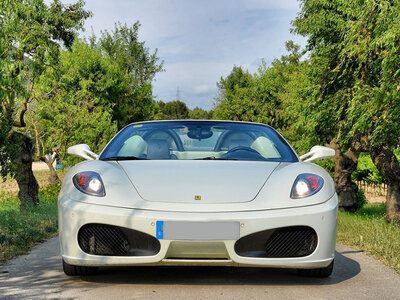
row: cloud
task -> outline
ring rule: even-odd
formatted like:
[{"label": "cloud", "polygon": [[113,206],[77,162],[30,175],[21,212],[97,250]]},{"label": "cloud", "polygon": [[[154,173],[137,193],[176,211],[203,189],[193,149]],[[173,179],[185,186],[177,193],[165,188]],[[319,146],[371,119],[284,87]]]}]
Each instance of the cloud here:
[{"label": "cloud", "polygon": [[199,85],[194,88],[194,94],[197,95],[202,95],[206,94],[210,92],[210,87],[207,85]]},{"label": "cloud", "polygon": [[290,39],[304,45],[304,39],[290,35],[289,30],[291,20],[295,18],[298,10],[298,4],[296,0],[222,0],[218,1],[210,0],[197,1],[177,0],[150,0],[146,1],[134,0],[86,0],[86,7],[94,13],[93,17],[86,22],[85,27],[90,35],[91,27],[96,35],[103,29],[112,30],[115,22],[119,21],[131,25],[138,20],[142,24],[139,34],[140,39],[153,51],[158,47],[158,55],[164,62],[165,72],[158,74],[154,83],[154,92],[158,100],[169,101],[176,99],[176,91],[179,86],[182,100],[186,102],[189,107],[198,106],[209,109],[213,106],[213,100],[217,93],[216,82],[220,80],[221,76],[226,77],[235,65],[242,66],[248,68],[250,72],[255,72],[258,67],[257,63],[262,57],[268,62],[280,57],[285,51],[284,42]]}]

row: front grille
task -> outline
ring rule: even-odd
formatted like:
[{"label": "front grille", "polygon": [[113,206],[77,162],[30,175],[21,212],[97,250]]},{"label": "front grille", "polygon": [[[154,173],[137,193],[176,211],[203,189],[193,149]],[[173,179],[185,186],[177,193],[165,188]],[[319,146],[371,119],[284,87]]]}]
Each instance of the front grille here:
[{"label": "front grille", "polygon": [[86,224],[78,231],[78,243],[81,249],[86,253],[94,255],[113,256],[148,256],[157,254],[160,249],[160,244],[158,240],[152,236],[142,232],[126,228],[102,224]]},{"label": "front grille", "polygon": [[290,227],[287,227],[262,231],[243,237],[235,243],[235,250],[238,255],[246,257],[273,258],[303,257],[311,254],[315,251],[318,241],[316,232],[312,228],[305,226],[294,226]]},{"label": "front grille", "polygon": [[278,258],[289,257],[301,257],[309,255],[314,251],[317,245],[317,236],[315,232],[312,228],[303,226],[294,227],[284,228],[279,229],[274,232],[268,241],[265,246],[265,250],[267,257],[274,257]]}]

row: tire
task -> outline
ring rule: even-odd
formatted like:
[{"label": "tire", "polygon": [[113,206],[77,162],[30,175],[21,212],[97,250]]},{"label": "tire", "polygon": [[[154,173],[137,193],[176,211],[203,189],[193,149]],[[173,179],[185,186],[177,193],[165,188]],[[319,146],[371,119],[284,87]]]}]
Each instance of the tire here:
[{"label": "tire", "polygon": [[324,278],[329,277],[332,273],[334,265],[334,259],[327,267],[314,269],[298,269],[298,271],[299,275],[307,277],[315,277]]},{"label": "tire", "polygon": [[78,276],[93,275],[97,273],[98,269],[97,267],[79,266],[71,265],[62,260],[63,264],[63,270],[66,275],[71,276]]}]

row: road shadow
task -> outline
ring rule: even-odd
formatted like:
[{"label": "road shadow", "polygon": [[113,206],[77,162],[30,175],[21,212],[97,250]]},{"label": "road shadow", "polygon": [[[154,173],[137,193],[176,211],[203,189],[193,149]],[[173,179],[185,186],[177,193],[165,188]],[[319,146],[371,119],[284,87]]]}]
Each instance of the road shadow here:
[{"label": "road shadow", "polygon": [[288,269],[237,267],[184,266],[175,266],[121,267],[112,267],[100,268],[99,274],[92,276],[84,276],[80,277],[82,281],[95,283],[132,284],[146,284],[155,286],[160,285],[268,285],[301,285],[305,286],[310,285],[334,285],[350,279],[360,273],[360,266],[358,262],[347,257],[336,251],[335,267],[332,275],[328,278],[320,278],[302,277],[298,275],[296,270]]},{"label": "road shadow", "polygon": [[54,238],[36,249],[30,255],[22,256],[14,260],[10,264],[0,267],[0,299],[71,299],[63,295],[66,290],[75,291],[77,295],[88,290],[109,285],[121,284],[157,286],[173,285],[220,286],[322,286],[335,285],[357,276],[360,272],[360,266],[358,262],[346,256],[348,251],[336,252],[335,268],[330,278],[316,278],[300,277],[295,270],[284,269],[225,267],[204,267],[196,266],[180,267],[164,266],[156,267],[152,266],[144,267],[115,267],[101,268],[99,274],[93,276],[69,277],[64,274],[62,270],[61,258],[58,254],[58,239]]},{"label": "road shadow", "polygon": [[58,254],[58,239],[54,238],[45,243],[46,248],[39,251],[34,251],[30,254],[20,256],[9,263],[0,267],[0,299],[58,299],[58,296],[66,289],[72,286],[75,282],[70,280],[63,274],[60,256]]}]

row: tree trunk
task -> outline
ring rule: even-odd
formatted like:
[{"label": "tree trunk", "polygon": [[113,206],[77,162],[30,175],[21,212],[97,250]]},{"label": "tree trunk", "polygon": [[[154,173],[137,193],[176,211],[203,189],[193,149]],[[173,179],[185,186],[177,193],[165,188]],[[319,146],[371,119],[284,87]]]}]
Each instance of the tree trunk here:
[{"label": "tree trunk", "polygon": [[35,177],[32,170],[32,166],[33,158],[35,150],[31,139],[21,133],[13,132],[10,138],[10,142],[15,145],[19,145],[19,151],[16,152],[12,159],[12,163],[14,164],[16,169],[16,173],[15,178],[18,184],[19,190],[18,197],[20,200],[20,208],[25,209],[30,206],[35,206],[39,204],[39,196],[38,198],[39,187]]},{"label": "tree trunk", "polygon": [[338,145],[334,143],[330,143],[330,147],[334,148],[336,152],[334,158],[335,164],[335,168],[334,179],[336,191],[339,201],[339,209],[350,212],[355,212],[358,208],[358,188],[357,184],[352,181],[351,175],[357,169],[358,156],[354,154],[350,149],[345,153],[340,150]]},{"label": "tree trunk", "polygon": [[400,223],[400,166],[399,162],[393,152],[385,145],[380,145],[376,147],[373,147],[371,151],[371,157],[375,165],[382,175],[383,176],[388,187],[387,195],[386,199],[387,203],[387,208],[386,217],[388,221],[395,223]]},{"label": "tree trunk", "polygon": [[49,180],[49,184],[59,184],[61,181],[57,174],[55,168],[54,170],[53,164],[55,160],[55,155],[53,155],[50,161],[47,157],[41,157],[41,160],[46,163],[50,171],[50,175],[48,179]]}]

